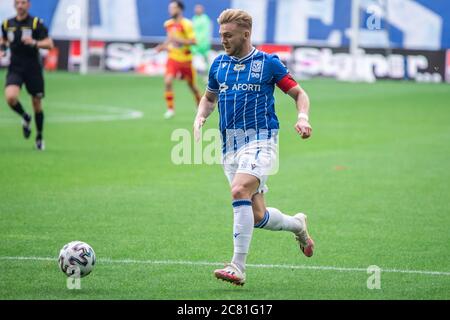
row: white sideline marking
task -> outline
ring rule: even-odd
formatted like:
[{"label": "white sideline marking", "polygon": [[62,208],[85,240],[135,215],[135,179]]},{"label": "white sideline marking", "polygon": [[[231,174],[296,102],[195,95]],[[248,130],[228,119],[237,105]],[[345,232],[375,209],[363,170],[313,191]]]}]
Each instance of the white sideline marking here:
[{"label": "white sideline marking", "polygon": [[[181,265],[204,266],[222,266],[225,264],[217,262],[195,261],[167,260],[145,260],[123,259],[116,259],[105,258],[96,260],[101,263],[112,264],[139,264],[162,265]],[[247,264],[248,267],[258,268],[281,269],[298,269],[311,270],[328,271],[351,272],[363,272],[367,273],[367,268],[353,268],[329,266],[319,266],[297,265],[264,264]],[[385,269],[381,268],[381,272],[388,273],[395,273],[418,274],[425,275],[446,276],[450,276],[450,272],[419,270]],[[21,261],[25,260],[34,261],[54,261],[56,264],[57,258],[45,257],[11,257],[6,256],[0,257],[0,261],[5,260],[10,260]]]},{"label": "white sideline marking", "polygon": [[[99,122],[121,120],[129,120],[138,119],[143,117],[143,112],[127,108],[104,105],[84,104],[61,102],[52,102],[51,105],[54,106],[62,107],[62,109],[68,109],[78,111],[83,110],[90,111],[94,111],[101,114],[96,114],[66,115],[62,114],[56,115],[49,115],[46,117],[46,121],[53,123],[82,122]],[[21,122],[20,117],[11,117],[9,118],[0,119],[0,123],[15,124],[20,124]],[[54,109],[51,106],[50,109]]]}]

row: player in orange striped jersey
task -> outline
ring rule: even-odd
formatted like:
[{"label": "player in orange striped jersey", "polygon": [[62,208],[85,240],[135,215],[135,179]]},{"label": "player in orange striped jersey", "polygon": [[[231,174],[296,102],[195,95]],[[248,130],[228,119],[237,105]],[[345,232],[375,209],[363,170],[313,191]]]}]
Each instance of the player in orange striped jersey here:
[{"label": "player in orange striped jersey", "polygon": [[198,89],[196,85],[196,74],[192,64],[192,59],[191,46],[196,44],[195,35],[191,21],[183,17],[184,5],[181,1],[171,1],[168,8],[171,18],[163,24],[167,32],[167,38],[165,42],[156,47],[156,51],[168,50],[168,58],[166,66],[165,80],[165,98],[167,105],[167,111],[164,116],[167,120],[175,115],[173,87],[173,79],[182,79],[186,80],[190,89],[194,95],[198,106],[201,97]]}]

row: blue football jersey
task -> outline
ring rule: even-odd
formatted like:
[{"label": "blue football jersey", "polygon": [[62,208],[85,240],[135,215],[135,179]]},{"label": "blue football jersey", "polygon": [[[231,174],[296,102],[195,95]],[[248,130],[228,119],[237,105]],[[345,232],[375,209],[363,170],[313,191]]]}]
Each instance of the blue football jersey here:
[{"label": "blue football jersey", "polygon": [[[225,141],[226,131],[250,131],[254,132],[265,131],[278,131],[279,123],[275,111],[274,89],[276,84],[288,74],[288,70],[276,55],[268,54],[254,48],[248,55],[240,59],[224,54],[218,56],[211,65],[207,90],[218,95],[218,108],[220,116],[219,127]],[[257,135],[257,139],[267,139],[270,135]]]}]

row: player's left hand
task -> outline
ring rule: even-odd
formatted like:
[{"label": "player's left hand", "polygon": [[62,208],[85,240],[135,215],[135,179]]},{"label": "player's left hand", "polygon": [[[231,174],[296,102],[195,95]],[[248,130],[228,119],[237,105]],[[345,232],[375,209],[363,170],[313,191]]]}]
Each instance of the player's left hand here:
[{"label": "player's left hand", "polygon": [[36,46],[36,40],[35,40],[31,37],[24,37],[22,40],[23,44],[34,47]]},{"label": "player's left hand", "polygon": [[310,137],[312,133],[312,128],[308,121],[307,121],[304,119],[299,119],[296,124],[295,127],[296,131],[301,135],[302,139],[306,139]]}]

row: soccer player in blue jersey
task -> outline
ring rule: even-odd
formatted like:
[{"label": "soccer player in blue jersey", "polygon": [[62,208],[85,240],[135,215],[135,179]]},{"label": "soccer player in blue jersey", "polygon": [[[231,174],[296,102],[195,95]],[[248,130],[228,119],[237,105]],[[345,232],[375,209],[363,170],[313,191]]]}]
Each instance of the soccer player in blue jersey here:
[{"label": "soccer player in blue jersey", "polygon": [[219,15],[220,34],[225,53],[217,57],[210,68],[208,85],[205,93],[200,102],[197,115],[194,122],[194,135],[199,138],[201,128],[214,109],[217,100],[218,105],[223,146],[223,168],[230,183],[234,218],[233,236],[234,240],[234,254],[231,262],[223,268],[213,271],[216,277],[236,285],[243,285],[246,279],[245,270],[246,260],[254,227],[275,231],[288,231],[294,233],[301,251],[309,258],[313,255],[314,243],[308,233],[306,215],[301,212],[293,216],[287,215],[275,208],[265,207],[264,194],[268,190],[266,184],[268,175],[272,174],[277,160],[277,142],[279,125],[274,106],[274,91],[275,85],[294,99],[298,112],[298,117],[295,128],[303,139],[310,138],[312,129],[308,117],[310,102],[306,93],[291,76],[289,72],[276,55],[267,54],[254,48],[251,41],[252,17],[241,9],[227,9]]}]

